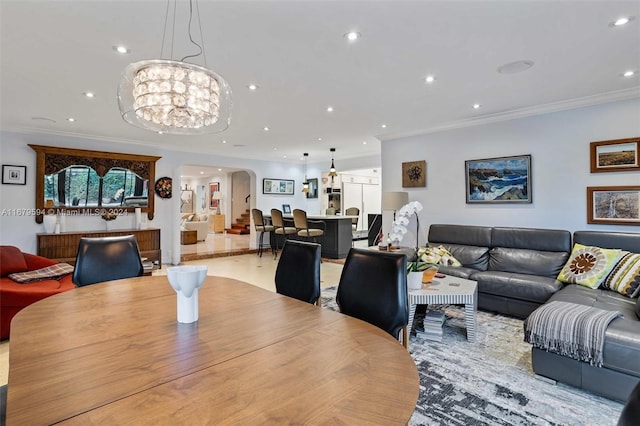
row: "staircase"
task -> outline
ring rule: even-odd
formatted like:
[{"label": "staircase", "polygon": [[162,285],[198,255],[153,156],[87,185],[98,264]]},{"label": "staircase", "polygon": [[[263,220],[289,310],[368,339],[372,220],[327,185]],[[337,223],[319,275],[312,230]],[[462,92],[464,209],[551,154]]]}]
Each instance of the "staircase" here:
[{"label": "staircase", "polygon": [[250,214],[248,209],[246,212],[241,214],[240,218],[236,219],[236,222],[232,224],[232,227],[225,230],[228,234],[250,234]]}]

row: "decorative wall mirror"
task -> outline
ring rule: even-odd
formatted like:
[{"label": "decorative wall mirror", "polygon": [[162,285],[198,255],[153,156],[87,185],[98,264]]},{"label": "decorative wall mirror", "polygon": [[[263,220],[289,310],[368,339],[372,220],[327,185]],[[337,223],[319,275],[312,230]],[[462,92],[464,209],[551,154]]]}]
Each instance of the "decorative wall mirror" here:
[{"label": "decorative wall mirror", "polygon": [[155,162],[162,157],[63,148],[35,145],[28,145],[37,153],[36,172],[36,215],[36,223],[43,223],[43,212],[50,208],[57,212],[66,211],[75,214],[98,214],[103,209],[117,209],[121,211],[134,211],[136,207],[140,207],[150,220],[154,218],[154,198],[153,183],[155,179]]}]

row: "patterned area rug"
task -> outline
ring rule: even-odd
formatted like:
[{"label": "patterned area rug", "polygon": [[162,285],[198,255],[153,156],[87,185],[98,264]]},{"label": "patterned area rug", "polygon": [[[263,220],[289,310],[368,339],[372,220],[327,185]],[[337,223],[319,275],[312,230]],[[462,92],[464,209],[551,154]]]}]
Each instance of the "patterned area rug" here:
[{"label": "patterned area rug", "polygon": [[[418,368],[420,380],[420,393],[416,408],[411,420],[411,425],[573,425],[595,426],[615,425],[622,409],[622,404],[561,384],[554,385],[535,378],[531,366],[531,346],[523,340],[523,321],[506,316],[479,311],[475,343],[467,343],[463,306],[439,306],[446,314],[443,342],[427,341],[422,333],[410,338],[410,352]],[[338,310],[335,300],[336,286],[322,290],[322,307]]]}]

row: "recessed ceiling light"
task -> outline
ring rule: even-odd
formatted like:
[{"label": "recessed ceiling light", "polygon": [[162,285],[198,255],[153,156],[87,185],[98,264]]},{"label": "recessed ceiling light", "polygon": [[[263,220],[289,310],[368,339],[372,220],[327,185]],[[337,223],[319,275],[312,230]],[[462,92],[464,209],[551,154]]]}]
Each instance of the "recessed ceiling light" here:
[{"label": "recessed ceiling light", "polygon": [[367,143],[367,141],[363,141],[363,145],[366,145]]},{"label": "recessed ceiling light", "polygon": [[68,119],[67,117],[67,121],[71,122],[75,122],[76,121],[73,117],[69,117]]},{"label": "recessed ceiling light", "polygon": [[475,109],[479,109],[481,106],[481,105],[476,103],[476,104],[473,105],[474,110]]},{"label": "recessed ceiling light", "polygon": [[88,98],[94,98],[95,96],[96,95],[92,92],[83,92],[83,95]]},{"label": "recessed ceiling light", "polygon": [[222,143],[225,144],[228,142],[225,140],[223,140]]},{"label": "recessed ceiling light", "polygon": [[320,137],[317,138],[318,141],[322,141],[322,138]]},{"label": "recessed ceiling light", "polygon": [[222,171],[222,169],[220,168],[218,168],[218,171]]},{"label": "recessed ceiling light", "polygon": [[112,46],[113,50],[121,54],[126,54],[130,53],[130,49],[126,48],[127,47],[120,45],[116,45],[118,46]]},{"label": "recessed ceiling light", "polygon": [[257,85],[252,83],[247,86],[250,89],[248,90],[254,91],[258,89],[258,86]]},{"label": "recessed ceiling light", "polygon": [[203,175],[204,173],[204,171],[200,171],[200,174]]},{"label": "recessed ceiling light", "polygon": [[263,131],[268,131],[271,129],[267,126],[266,125],[263,129],[265,130]]},{"label": "recessed ceiling light", "polygon": [[528,60],[521,60],[517,61],[504,64],[497,68],[497,72],[503,74],[513,74],[525,71],[529,69],[534,65],[534,61]]},{"label": "recessed ceiling light", "polygon": [[287,155],[283,155],[283,158],[287,158]]},{"label": "recessed ceiling light", "polygon": [[272,149],[275,151],[277,151],[277,148],[275,147]]},{"label": "recessed ceiling light", "polygon": [[382,128],[387,128],[387,125],[386,124],[382,124],[381,127]]},{"label": "recessed ceiling light", "polygon": [[161,135],[164,133],[161,131],[156,132],[160,135]]},{"label": "recessed ceiling light", "polygon": [[636,17],[631,16],[629,17],[621,17],[614,21],[610,22],[609,26],[612,27],[618,27],[623,26],[632,21]]},{"label": "recessed ceiling light", "polygon": [[351,31],[345,34],[344,35],[345,38],[350,41],[354,41],[360,38],[361,36],[362,35],[358,32],[354,31]]},{"label": "recessed ceiling light", "polygon": [[629,70],[623,73],[624,78],[625,77],[630,77],[636,74],[635,73],[633,70]]},{"label": "recessed ceiling light", "polygon": [[427,83],[431,83],[435,81],[435,77],[433,75],[429,75],[425,77],[425,82]]},{"label": "recessed ceiling light", "polygon": [[334,110],[332,106],[328,106],[326,110],[328,111],[326,112],[333,112],[333,110]]}]

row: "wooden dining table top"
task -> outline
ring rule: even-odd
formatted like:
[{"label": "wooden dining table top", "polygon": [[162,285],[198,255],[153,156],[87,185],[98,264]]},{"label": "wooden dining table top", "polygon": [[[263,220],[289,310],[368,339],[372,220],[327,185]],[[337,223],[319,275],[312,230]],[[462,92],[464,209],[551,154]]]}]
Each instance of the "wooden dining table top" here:
[{"label": "wooden dining table top", "polygon": [[176,296],[165,275],[127,279],[83,287],[44,299],[24,309],[14,317],[11,327],[7,408],[7,424],[165,424],[406,424],[414,411],[419,389],[418,370],[408,352],[387,333],[365,322],[229,278],[208,276],[199,293],[199,320],[191,325],[176,322]]}]

